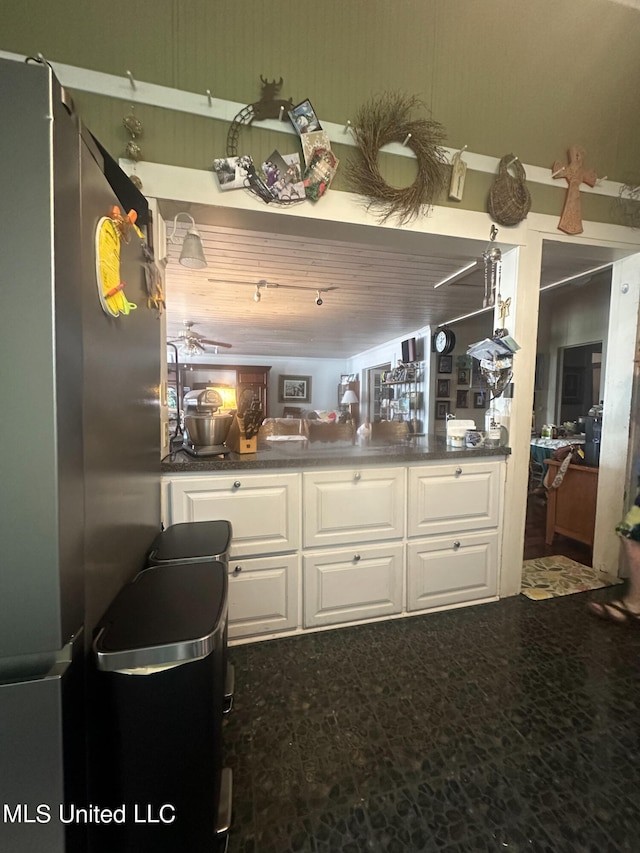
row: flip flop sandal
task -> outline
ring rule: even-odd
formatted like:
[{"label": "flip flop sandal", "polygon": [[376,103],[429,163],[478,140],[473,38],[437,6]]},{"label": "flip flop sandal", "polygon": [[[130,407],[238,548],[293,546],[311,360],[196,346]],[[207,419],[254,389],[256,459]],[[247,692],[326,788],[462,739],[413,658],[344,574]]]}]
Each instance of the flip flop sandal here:
[{"label": "flip flop sandal", "polygon": [[[601,603],[597,602],[590,602],[588,606],[591,613],[598,618],[620,625],[628,625],[636,623],[640,624],[640,613],[636,613],[628,609],[622,600]],[[613,615],[612,610],[622,615],[621,618]]]}]

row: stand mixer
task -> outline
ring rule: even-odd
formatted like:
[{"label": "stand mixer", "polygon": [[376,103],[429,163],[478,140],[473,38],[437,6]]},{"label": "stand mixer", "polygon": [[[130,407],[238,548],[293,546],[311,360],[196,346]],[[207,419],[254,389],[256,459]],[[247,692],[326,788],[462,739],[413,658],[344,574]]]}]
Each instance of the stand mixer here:
[{"label": "stand mixer", "polygon": [[224,444],[235,415],[235,410],[224,409],[224,402],[222,394],[215,388],[209,387],[190,391],[184,395],[184,421],[183,450],[194,456],[214,456],[227,454],[231,450]]}]

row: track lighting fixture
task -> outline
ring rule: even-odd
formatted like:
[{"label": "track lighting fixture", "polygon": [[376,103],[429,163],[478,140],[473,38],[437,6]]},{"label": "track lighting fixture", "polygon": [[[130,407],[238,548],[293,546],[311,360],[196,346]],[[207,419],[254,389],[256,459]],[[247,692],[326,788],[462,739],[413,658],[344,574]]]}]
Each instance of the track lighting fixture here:
[{"label": "track lighting fixture", "polygon": [[285,289],[305,291],[315,291],[315,297],[314,301],[317,306],[323,305],[322,294],[338,289],[336,286],[323,287],[319,288],[312,286],[282,284],[268,281],[262,279],[257,282],[247,281],[232,281],[221,279],[209,278],[208,282],[231,285],[249,285],[254,288],[253,300],[257,303],[261,301],[262,295],[262,289]]}]

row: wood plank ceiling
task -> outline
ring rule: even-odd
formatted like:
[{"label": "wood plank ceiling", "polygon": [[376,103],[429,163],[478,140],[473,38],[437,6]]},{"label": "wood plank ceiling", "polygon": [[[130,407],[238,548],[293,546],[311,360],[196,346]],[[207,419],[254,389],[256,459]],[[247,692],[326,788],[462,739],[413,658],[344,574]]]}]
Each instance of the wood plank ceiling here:
[{"label": "wood plank ceiling", "polygon": [[[231,355],[346,358],[428,325],[435,326],[483,307],[484,269],[481,257],[487,243],[391,230],[321,223],[298,225],[289,218],[279,220],[278,232],[260,230],[253,218],[247,227],[220,223],[210,209],[191,210],[201,236],[208,265],[206,269],[193,271],[178,264],[181,246],[188,224],[182,216],[178,221],[175,243],[169,242],[166,273],[167,329],[168,339],[178,337],[185,320],[194,322],[193,330],[207,338],[232,344]],[[551,243],[543,269],[542,284],[611,260],[611,254],[597,249],[584,250],[577,256],[574,248],[563,243]],[[460,280],[435,289],[434,285],[477,259],[478,267]],[[262,286],[260,302],[253,301],[257,283],[262,282],[308,288],[301,290]],[[176,206],[161,207],[171,234]],[[316,289],[337,288],[321,295],[323,305],[316,305]]]}]

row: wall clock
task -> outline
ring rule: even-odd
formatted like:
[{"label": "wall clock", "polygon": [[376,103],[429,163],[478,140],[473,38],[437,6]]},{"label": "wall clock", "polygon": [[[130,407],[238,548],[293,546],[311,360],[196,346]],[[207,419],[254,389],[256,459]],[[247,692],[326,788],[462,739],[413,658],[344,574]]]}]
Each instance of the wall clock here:
[{"label": "wall clock", "polygon": [[443,328],[436,331],[433,338],[433,345],[436,352],[441,355],[450,354],[455,347],[456,341],[455,334],[450,330],[446,328]]}]

